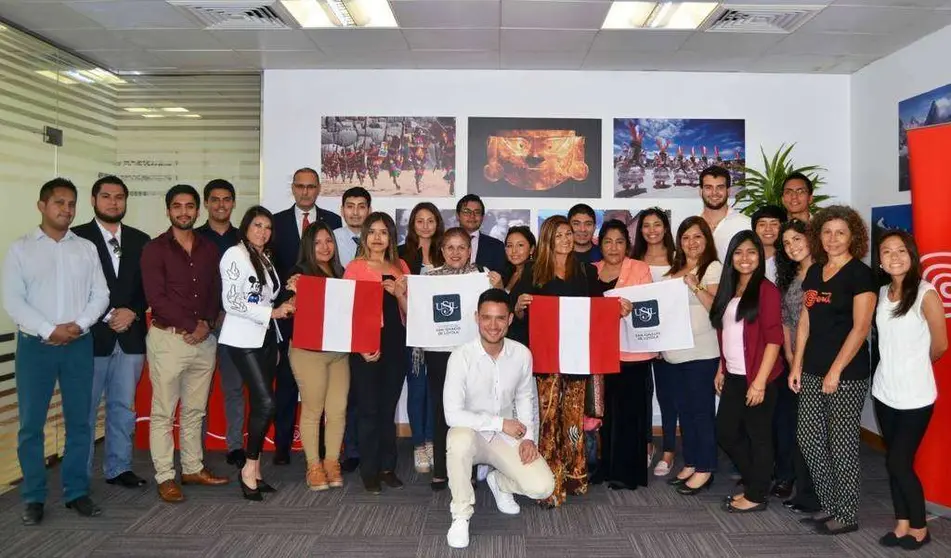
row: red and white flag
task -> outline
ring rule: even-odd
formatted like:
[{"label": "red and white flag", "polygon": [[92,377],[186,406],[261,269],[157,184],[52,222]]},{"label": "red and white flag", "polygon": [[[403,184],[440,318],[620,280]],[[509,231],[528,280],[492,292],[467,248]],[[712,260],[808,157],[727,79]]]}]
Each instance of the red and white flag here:
[{"label": "red and white flag", "polygon": [[616,373],[620,371],[620,343],[618,333],[620,314],[620,304],[618,298],[556,297],[535,295],[529,307],[529,345],[532,353],[535,373],[577,374],[582,375]]},{"label": "red and white flag", "polygon": [[358,281],[346,279],[332,279],[301,275],[296,284],[296,312],[294,318],[293,347],[318,351],[373,353],[380,349],[380,339],[382,319],[383,289],[381,283],[370,281]]}]

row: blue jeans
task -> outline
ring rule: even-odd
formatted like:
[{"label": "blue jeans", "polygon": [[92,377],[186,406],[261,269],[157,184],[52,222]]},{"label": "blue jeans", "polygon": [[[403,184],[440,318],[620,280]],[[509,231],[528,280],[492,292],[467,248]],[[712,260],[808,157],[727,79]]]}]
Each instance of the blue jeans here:
[{"label": "blue jeans", "polygon": [[409,363],[410,369],[406,377],[407,389],[407,412],[412,433],[411,439],[414,446],[419,446],[432,441],[434,436],[434,420],[433,402],[429,391],[427,373],[424,364],[418,375],[412,372],[412,357],[410,356]]},{"label": "blue jeans", "polygon": [[20,489],[24,503],[44,503],[47,495],[44,429],[55,385],[59,381],[66,437],[61,472],[64,501],[68,502],[89,493],[89,470],[88,463],[92,434],[89,423],[94,366],[92,337],[88,334],[64,346],[54,346],[43,343],[40,338],[19,333],[16,352],[15,369],[19,423],[17,451],[23,478]]},{"label": "blue jeans", "polygon": [[91,476],[94,452],[95,428],[100,400],[105,394],[105,431],[103,469],[105,478],[110,479],[132,469],[133,437],[136,417],[134,407],[136,389],[141,375],[145,354],[130,355],[123,352],[117,341],[111,356],[94,358],[94,374],[92,383],[89,422],[91,434],[88,468]]},{"label": "blue jeans", "polygon": [[662,452],[676,452],[676,440],[678,419],[677,398],[677,393],[681,388],[671,371],[673,365],[661,359],[652,360],[655,391],[661,413],[662,425]]},{"label": "blue jeans", "polygon": [[694,467],[697,472],[715,472],[717,468],[716,409],[714,380],[719,362],[718,358],[690,361],[678,364],[665,363],[665,373],[677,387],[675,391],[677,411],[679,416],[682,437],[683,459],[686,467]]}]

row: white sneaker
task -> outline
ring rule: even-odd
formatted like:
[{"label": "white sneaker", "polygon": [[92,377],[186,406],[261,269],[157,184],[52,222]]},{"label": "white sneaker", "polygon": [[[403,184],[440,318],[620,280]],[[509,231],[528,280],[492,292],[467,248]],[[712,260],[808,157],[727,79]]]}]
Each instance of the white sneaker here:
[{"label": "white sneaker", "polygon": [[417,473],[430,473],[430,463],[426,453],[426,449],[424,445],[415,447],[414,452],[414,466]]},{"label": "white sneaker", "polygon": [[485,464],[481,464],[477,466],[477,471],[476,480],[479,482],[485,481],[490,470],[489,466]]},{"label": "white sneaker", "polygon": [[486,481],[495,499],[498,510],[504,514],[515,515],[520,513],[520,507],[517,503],[513,495],[502,491],[498,484],[498,471],[493,470],[486,476]]},{"label": "white sneaker", "polygon": [[453,548],[466,548],[469,544],[469,519],[453,519],[451,526],[447,532],[446,539],[449,546]]}]

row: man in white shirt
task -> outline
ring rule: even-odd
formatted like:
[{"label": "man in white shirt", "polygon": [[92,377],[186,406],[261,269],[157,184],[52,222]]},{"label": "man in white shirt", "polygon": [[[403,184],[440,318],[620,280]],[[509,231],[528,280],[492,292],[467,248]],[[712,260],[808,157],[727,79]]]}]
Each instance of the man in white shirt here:
[{"label": "man in white shirt", "polygon": [[448,482],[452,497],[450,506],[453,522],[447,534],[447,543],[454,548],[466,548],[469,542],[469,519],[472,515],[475,497],[470,475],[473,464],[487,464],[494,468],[486,479],[500,512],[513,515],[521,511],[513,495],[517,493],[536,499],[545,499],[554,491],[554,476],[537,449],[538,406],[531,354],[526,346],[505,337],[513,317],[507,293],[500,289],[489,289],[480,296],[475,317],[479,325],[480,338],[465,344],[453,351],[449,359],[443,397],[446,420],[450,428],[447,438],[447,462]]},{"label": "man in white shirt", "polygon": [[58,177],[42,185],[37,206],[42,216],[41,226],[12,243],[3,265],[3,306],[19,329],[15,364],[19,421],[17,451],[22,472],[21,497],[26,506],[21,518],[23,525],[37,525],[42,521],[47,493],[44,428],[55,384],[59,382],[66,433],[65,450],[61,470],[64,504],[84,517],[100,516],[101,510],[89,497],[89,475],[88,458],[93,434],[89,421],[94,371],[93,340],[89,330],[105,312],[109,303],[109,292],[96,247],[68,229],[75,216],[77,190],[70,181]]},{"label": "man in white shirt", "polygon": [[701,216],[710,226],[713,236],[719,259],[721,263],[727,261],[727,251],[730,241],[737,232],[751,229],[751,223],[750,218],[728,207],[729,190],[731,186],[731,176],[725,168],[714,165],[706,168],[700,173],[700,192],[704,207]]},{"label": "man in white shirt", "polygon": [[344,225],[334,230],[335,242],[341,265],[345,268],[355,257],[364,221],[371,211],[371,195],[365,188],[357,186],[345,191],[342,197],[341,213]]},{"label": "man in white shirt", "polygon": [[777,270],[775,257],[777,247],[776,243],[781,241],[779,237],[780,228],[786,221],[786,212],[782,207],[775,205],[765,205],[757,209],[751,218],[752,227],[763,245],[766,258],[765,267],[765,275],[771,282],[776,283]]}]

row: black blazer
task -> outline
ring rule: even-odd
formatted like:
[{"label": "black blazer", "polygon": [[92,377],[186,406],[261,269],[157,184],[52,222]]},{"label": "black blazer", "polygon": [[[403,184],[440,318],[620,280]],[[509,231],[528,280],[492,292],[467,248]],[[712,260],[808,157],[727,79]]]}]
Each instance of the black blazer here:
[{"label": "black blazer", "polygon": [[[286,282],[297,262],[300,244],[300,239],[294,205],[273,215],[273,239],[272,243],[273,261],[282,283]],[[316,207],[316,220],[324,222],[332,229],[339,228],[342,224],[341,218],[335,213]],[[293,329],[293,318],[278,320],[281,334],[286,343],[291,337]]]},{"label": "black blazer", "polygon": [[121,233],[119,277],[115,275],[111,257],[112,248],[107,245],[96,221],[92,220],[88,223],[73,227],[72,231],[79,236],[92,242],[96,247],[110,294],[109,308],[128,308],[136,313],[136,319],[124,333],[117,333],[101,320],[104,315],[91,327],[93,336],[95,356],[108,356],[112,354],[117,341],[125,354],[142,354],[146,353],[145,342],[146,331],[145,314],[148,307],[143,287],[140,261],[143,248],[151,240],[148,234],[122,223]]},{"label": "black blazer", "polygon": [[476,256],[475,263],[496,272],[501,273],[505,268],[507,264],[507,259],[503,242],[484,233],[480,233],[478,244],[478,249]]}]

